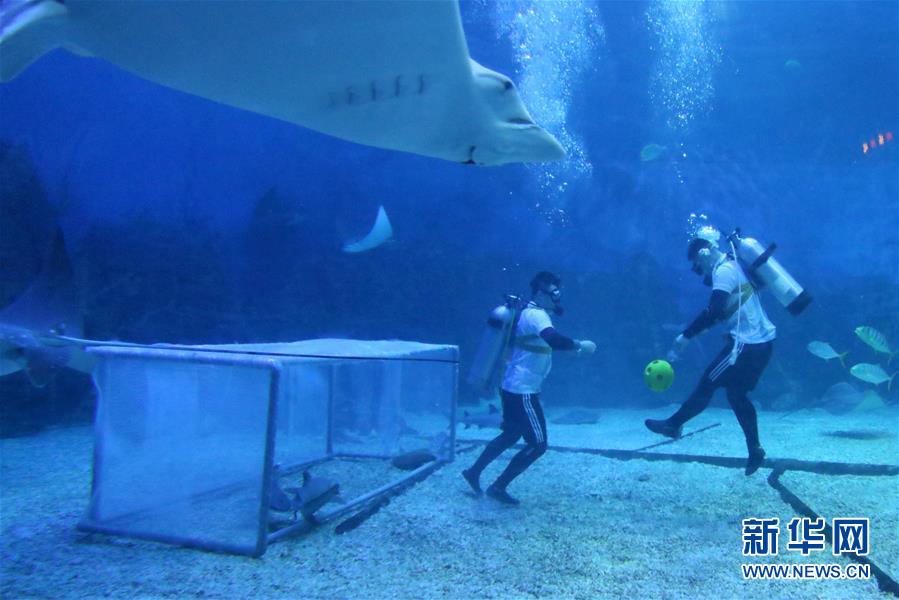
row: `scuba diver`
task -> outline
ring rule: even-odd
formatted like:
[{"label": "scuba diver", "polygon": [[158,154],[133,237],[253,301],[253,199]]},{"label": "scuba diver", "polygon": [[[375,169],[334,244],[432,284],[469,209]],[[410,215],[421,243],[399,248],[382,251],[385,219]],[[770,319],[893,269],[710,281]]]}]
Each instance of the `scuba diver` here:
[{"label": "scuba diver", "polygon": [[[493,354],[498,355],[497,364],[501,364],[506,343],[511,347],[511,355],[505,365],[500,392],[502,401],[502,433],[489,443],[474,464],[461,473],[476,494],[481,495],[480,475],[489,464],[524,436],[526,446],[514,456],[507,467],[486,491],[488,496],[502,503],[517,505],[519,501],[507,493],[507,486],[547,450],[546,422],[539,399],[542,384],[551,368],[553,350],[575,351],[579,354],[592,354],[596,348],[595,342],[587,340],[576,340],[562,335],[555,330],[549,312],[562,315],[560,278],[551,273],[544,271],[536,274],[530,284],[533,297],[519,311],[513,310],[507,314],[514,315],[496,334],[500,336],[502,350]],[[508,333],[503,338],[503,329]],[[493,370],[492,365],[485,370]]]},{"label": "scuba diver", "polygon": [[[713,288],[708,305],[682,333],[677,336],[668,357],[669,362],[677,361],[692,338],[719,322],[727,319],[730,330],[727,344],[707,368],[696,388],[679,409],[666,420],[647,419],[644,425],[653,432],[676,439],[680,437],[683,424],[702,412],[709,404],[713,394],[719,388],[725,388],[728,400],[744,433],[749,457],[744,471],[747,476],[753,474],[763,463],[766,454],[759,440],[756,411],[748,395],[756,386],[771,357],[776,330],[763,309],[755,286],[733,253],[724,253],[718,248],[719,232],[709,225],[698,230],[688,244],[687,257],[693,264],[692,271],[703,277],[703,282]],[[743,242],[736,231],[729,239],[732,244],[736,243],[735,252],[743,259]],[[811,297],[802,293],[803,307]],[[780,266],[770,258],[770,266]],[[762,262],[769,260],[770,251]]]}]

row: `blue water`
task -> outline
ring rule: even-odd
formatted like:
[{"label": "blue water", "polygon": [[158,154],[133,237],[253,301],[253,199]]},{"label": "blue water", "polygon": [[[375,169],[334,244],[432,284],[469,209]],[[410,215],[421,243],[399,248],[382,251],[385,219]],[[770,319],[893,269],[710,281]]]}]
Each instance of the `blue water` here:
[{"label": "blue water", "polygon": [[[857,325],[872,325],[899,346],[899,204],[897,200],[897,140],[864,154],[861,144],[880,133],[897,133],[897,6],[895,2],[541,3],[462,2],[464,25],[472,58],[514,79],[533,116],[565,144],[570,157],[559,164],[474,168],[350,143],[154,85],[105,63],[54,50],[0,89],[0,140],[16,145],[16,181],[32,181],[25,201],[36,233],[15,247],[14,268],[4,268],[4,299],[21,292],[46,251],[46,224],[54,208],[73,262],[86,337],[146,342],[206,343],[295,340],[325,336],[408,339],[460,345],[464,370],[474,351],[485,315],[506,292],[523,291],[535,270],[552,269],[564,278],[566,315],[556,323],[562,333],[596,340],[600,350],[590,362],[558,357],[544,395],[557,404],[627,407],[679,401],[720,345],[715,333],[684,357],[673,389],[661,396],[645,390],[641,375],[645,362],[664,355],[676,330],[702,308],[708,295],[683,258],[688,214],[702,212],[725,231],[737,226],[764,242],[777,242],[782,262],[816,298],[798,319],[789,315],[769,296],[764,302],[779,331],[775,358],[753,398],[762,408],[789,391],[811,403],[844,376],[806,351],[806,343],[820,339],[871,363],[878,358],[852,334]],[[0,383],[7,405],[4,421],[40,427],[67,414],[90,418],[91,388],[69,374],[66,381],[35,391],[23,377]],[[341,244],[362,235],[383,203],[393,222],[396,240],[367,254],[342,254]],[[655,160],[642,161],[639,153],[649,143],[666,148]],[[888,402],[897,397],[879,386]]]}]

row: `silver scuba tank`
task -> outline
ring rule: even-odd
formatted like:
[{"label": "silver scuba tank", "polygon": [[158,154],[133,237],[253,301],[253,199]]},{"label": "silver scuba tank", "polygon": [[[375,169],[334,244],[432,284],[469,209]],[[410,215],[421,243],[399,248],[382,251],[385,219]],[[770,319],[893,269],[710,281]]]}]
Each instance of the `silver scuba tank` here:
[{"label": "silver scuba tank", "polygon": [[500,368],[504,362],[504,356],[513,332],[513,328],[521,305],[521,299],[513,295],[506,295],[504,303],[494,308],[488,317],[482,337],[467,377],[468,382],[481,393],[494,393],[499,383]]},{"label": "silver scuba tank", "polygon": [[732,243],[739,260],[743,262],[748,275],[756,286],[768,288],[779,302],[793,315],[798,315],[813,301],[811,296],[772,255],[776,249],[774,242],[766,248],[754,238],[742,237],[740,230],[736,229],[727,239]]}]

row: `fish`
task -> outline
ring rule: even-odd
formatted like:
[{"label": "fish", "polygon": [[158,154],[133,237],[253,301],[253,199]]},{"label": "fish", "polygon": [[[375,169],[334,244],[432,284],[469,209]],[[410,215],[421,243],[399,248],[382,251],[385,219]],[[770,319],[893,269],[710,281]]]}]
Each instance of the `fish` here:
[{"label": "fish", "polygon": [[588,424],[594,424],[598,422],[599,418],[599,414],[597,411],[581,410],[572,410],[550,421],[554,424],[571,424],[575,425]]},{"label": "fish", "polygon": [[844,368],[845,368],[844,358],[849,352],[837,353],[830,344],[822,341],[812,341],[807,346],[808,351],[812,354],[827,361],[837,357]]},{"label": "fish", "polygon": [[476,426],[479,428],[499,428],[502,423],[502,415],[494,404],[490,404],[487,413],[471,414],[467,411],[464,411],[461,421],[467,429],[472,426]]},{"label": "fish", "polygon": [[868,326],[860,326],[855,329],[856,335],[866,344],[877,352],[890,355],[886,364],[889,364],[895,352],[891,351],[888,343],[884,335],[872,327]]},{"label": "fish", "polygon": [[396,456],[391,459],[391,465],[399,469],[409,471],[414,470],[429,462],[435,461],[437,457],[431,451],[422,449],[410,451]]},{"label": "fish", "polygon": [[565,157],[565,151],[555,137],[534,122],[510,78],[476,63],[469,55],[457,0],[289,1],[285,0],[161,2],[157,0],[107,1],[87,0],[13,0],[0,3],[0,80],[8,82],[44,54],[56,48],[101,59],[151,82],[239,109],[261,114],[352,142],[466,164],[485,165],[553,161]]},{"label": "fish", "polygon": [[302,486],[298,488],[294,487],[284,488],[285,492],[292,495],[291,502],[291,510],[300,513],[304,519],[312,523],[316,523],[315,513],[329,502],[344,502],[339,495],[339,484],[323,477],[313,477],[308,470],[303,472]]},{"label": "fish", "polygon": [[392,227],[384,207],[380,206],[374,223],[370,231],[362,238],[356,242],[348,243],[343,246],[343,251],[347,253],[358,253],[367,251],[375,248],[381,245],[391,238],[393,234]]},{"label": "fish", "polygon": [[657,159],[666,153],[667,147],[654,143],[650,143],[642,147],[640,154],[640,158],[642,162],[649,162]]},{"label": "fish", "polygon": [[78,310],[72,266],[65,245],[61,229],[57,225],[52,244],[39,272],[20,295],[0,312],[0,377],[23,371],[35,387],[42,387],[48,384],[61,369],[70,369],[91,374],[97,360],[86,351],[87,344],[72,337],[80,335],[82,328],[82,317]]},{"label": "fish", "polygon": [[87,344],[72,341],[56,335],[54,331],[42,332],[0,322],[0,376],[9,375],[23,370],[34,387],[43,387],[50,383],[61,369],[71,369],[88,374],[92,373],[97,359],[86,351]]},{"label": "fish", "polygon": [[787,59],[784,64],[784,68],[789,71],[794,71],[800,69],[802,66],[799,60],[793,59]]},{"label": "fish", "polygon": [[867,363],[860,363],[855,365],[850,369],[850,373],[855,377],[863,381],[877,385],[886,382],[888,383],[887,389],[889,390],[893,379],[896,375],[895,372],[892,376],[888,375],[880,365]]}]

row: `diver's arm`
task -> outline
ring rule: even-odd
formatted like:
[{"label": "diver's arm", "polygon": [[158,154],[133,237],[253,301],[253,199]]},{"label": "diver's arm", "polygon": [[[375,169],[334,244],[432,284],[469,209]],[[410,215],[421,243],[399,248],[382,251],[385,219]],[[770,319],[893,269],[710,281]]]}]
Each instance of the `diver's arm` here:
[{"label": "diver's arm", "polygon": [[723,290],[713,290],[708,305],[681,334],[687,339],[691,339],[726,317],[725,310],[729,296],[727,292]]},{"label": "diver's arm", "polygon": [[540,332],[540,336],[553,350],[580,350],[580,344],[575,340],[559,333],[552,327],[547,327]]}]

